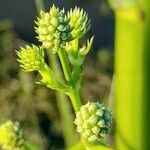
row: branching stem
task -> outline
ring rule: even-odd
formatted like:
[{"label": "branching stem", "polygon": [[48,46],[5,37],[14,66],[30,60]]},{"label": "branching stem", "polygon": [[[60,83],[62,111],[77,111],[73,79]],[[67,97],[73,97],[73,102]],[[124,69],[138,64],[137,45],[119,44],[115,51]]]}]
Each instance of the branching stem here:
[{"label": "branching stem", "polygon": [[68,82],[69,83],[70,83],[72,79],[71,75],[71,71],[69,65],[68,59],[64,50],[65,49],[61,49],[58,51],[58,55],[60,59],[61,64],[63,69],[64,75],[66,79]]}]

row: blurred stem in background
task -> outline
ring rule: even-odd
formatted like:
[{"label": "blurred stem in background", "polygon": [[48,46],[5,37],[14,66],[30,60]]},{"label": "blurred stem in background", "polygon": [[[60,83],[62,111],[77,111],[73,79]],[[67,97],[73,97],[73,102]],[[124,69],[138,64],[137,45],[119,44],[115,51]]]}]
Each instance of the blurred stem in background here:
[{"label": "blurred stem in background", "polygon": [[114,109],[114,102],[115,104],[114,99],[114,94],[115,90],[114,92],[115,88],[115,84],[114,86],[115,82],[115,75],[113,75],[111,83],[110,91],[107,104],[108,108],[112,111],[113,115],[115,110]]},{"label": "blurred stem in background", "polygon": [[149,115],[150,97],[150,68],[149,70],[150,62],[150,10],[149,12],[150,5],[150,1],[146,0],[139,2],[139,0],[109,0],[115,12],[116,25],[115,32],[116,33],[115,38],[115,88],[116,120],[117,129],[116,130],[116,149],[129,149],[127,150],[135,149],[141,149],[146,150],[150,149],[150,141],[149,143],[150,135],[149,131],[150,119]]},{"label": "blurred stem in background", "polygon": [[[31,115],[28,115],[28,117],[30,124],[34,125],[33,126],[33,130],[34,129],[36,130],[31,132],[34,132],[32,133],[36,132],[41,140],[41,137],[42,139],[41,134],[37,118],[35,107],[34,101],[32,99],[32,95],[33,87],[34,87],[32,83],[33,83],[32,80],[33,80],[32,76],[27,74],[22,71],[21,72],[20,70],[19,75],[21,79],[21,86],[23,90],[23,96],[21,97],[22,101],[20,102],[24,103],[24,107],[25,107],[24,111],[27,111],[26,114],[27,112]],[[43,144],[42,147],[44,147]],[[42,144],[41,142],[40,145]]]},{"label": "blurred stem in background", "polygon": [[35,3],[38,13],[40,13],[40,10],[44,10],[44,4],[42,0],[35,0]]},{"label": "blurred stem in background", "polygon": [[[75,131],[73,124],[73,116],[71,111],[71,107],[66,95],[63,94],[59,92],[55,92],[57,101],[57,105],[60,115],[62,127],[62,131],[64,136],[64,140],[66,148],[68,148],[72,145],[76,143],[77,139],[76,135],[74,131]],[[54,71],[57,78],[61,79],[62,77],[61,71],[60,71],[58,62],[57,58],[54,54],[50,53],[48,54],[49,58],[50,65]],[[44,5],[42,0],[35,0],[35,2],[38,12],[39,13],[42,8],[44,11]]]}]

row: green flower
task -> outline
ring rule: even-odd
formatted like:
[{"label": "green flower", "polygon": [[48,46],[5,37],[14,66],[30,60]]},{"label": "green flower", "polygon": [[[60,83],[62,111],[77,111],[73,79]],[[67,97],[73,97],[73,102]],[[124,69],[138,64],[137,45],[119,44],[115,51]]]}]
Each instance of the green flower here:
[{"label": "green flower", "polygon": [[22,67],[24,71],[29,72],[33,71],[40,70],[40,69],[44,64],[44,51],[40,48],[34,45],[30,46],[26,45],[25,48],[21,48],[21,50],[16,52],[18,53],[17,54],[19,58],[18,61],[20,62],[20,66]]},{"label": "green flower", "polygon": [[59,10],[59,8],[58,8],[53,5],[50,9],[50,11],[48,12],[41,11],[40,14],[39,19],[38,17],[36,23],[37,27],[35,27],[36,31],[38,35],[38,39],[41,43],[42,41],[42,46],[47,49],[51,49],[53,53],[57,52],[60,47],[68,41],[70,41],[72,38],[71,33],[70,35],[71,29],[68,23],[68,21],[69,21],[65,15],[65,14],[64,10]]},{"label": "green flower", "polygon": [[90,24],[90,20],[89,20],[87,15],[85,11],[84,10],[77,7],[76,7],[72,10],[71,8],[67,15],[69,19],[69,24],[73,30],[72,31],[71,33],[74,38],[80,38],[84,36],[89,30],[91,26]]},{"label": "green flower", "polygon": [[82,106],[79,112],[77,112],[76,116],[75,123],[77,126],[77,132],[79,132],[81,134],[82,138],[86,139],[89,142],[94,142],[101,141],[103,139],[104,135],[108,133],[111,127],[112,121],[111,113],[107,110],[106,109],[103,105],[98,102],[88,102],[87,104]]},{"label": "green flower", "polygon": [[0,147],[1,145],[3,149],[6,150],[22,150],[24,143],[23,135],[18,122],[14,123],[10,121],[7,121],[7,122],[1,125],[0,126]]}]

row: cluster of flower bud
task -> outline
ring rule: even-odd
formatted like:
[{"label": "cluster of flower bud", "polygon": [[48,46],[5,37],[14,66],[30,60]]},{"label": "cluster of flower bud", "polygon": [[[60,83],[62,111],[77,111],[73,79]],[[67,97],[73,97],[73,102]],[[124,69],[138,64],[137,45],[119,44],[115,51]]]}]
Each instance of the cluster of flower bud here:
[{"label": "cluster of flower bud", "polygon": [[88,20],[88,17],[85,11],[84,10],[77,7],[76,6],[73,10],[71,9],[68,13],[67,15],[69,19],[69,24],[71,27],[73,29],[71,33],[74,38],[79,38],[83,37],[89,30],[90,28],[90,20]]},{"label": "cluster of flower bud", "polygon": [[92,142],[92,143],[100,141],[103,139],[104,135],[108,133],[111,127],[112,122],[112,118],[111,114],[103,105],[98,102],[88,102],[87,104],[82,106],[79,112],[77,112],[76,116],[75,123],[77,126],[77,132],[79,132],[82,138],[86,139],[88,142]]},{"label": "cluster of flower bud", "polygon": [[69,21],[65,14],[64,10],[60,10],[56,7],[53,5],[49,12],[40,11],[40,17],[38,17],[36,22],[37,27],[35,27],[36,31],[37,32],[39,41],[42,42],[42,46],[45,48],[50,49],[55,53],[59,49],[60,45],[63,45],[65,41],[66,42],[72,40],[71,29],[68,23]]},{"label": "cluster of flower bud", "polygon": [[42,41],[42,46],[47,49],[51,49],[53,53],[57,52],[58,50],[68,42],[74,39],[75,38],[80,38],[85,34],[86,34],[90,27],[90,22],[87,15],[83,10],[76,7],[75,8],[74,10],[71,9],[66,16],[63,8],[63,10],[59,10],[58,8],[53,5],[50,9],[50,11],[48,12],[41,11],[40,14],[40,15],[35,22],[37,26],[35,28],[36,32],[38,35],[38,39],[41,43]]},{"label": "cluster of flower bud", "polygon": [[30,46],[27,45],[25,48],[21,48],[20,51],[17,51],[17,54],[19,58],[18,61],[20,62],[20,66],[22,67],[24,71],[28,72],[37,70],[41,70],[40,69],[44,64],[44,51],[40,48],[34,45]]},{"label": "cluster of flower bud", "polygon": [[10,121],[7,121],[7,122],[1,125],[0,126],[0,147],[1,145],[2,149],[7,150],[22,150],[24,146],[24,142],[23,133],[18,122],[14,123]]}]

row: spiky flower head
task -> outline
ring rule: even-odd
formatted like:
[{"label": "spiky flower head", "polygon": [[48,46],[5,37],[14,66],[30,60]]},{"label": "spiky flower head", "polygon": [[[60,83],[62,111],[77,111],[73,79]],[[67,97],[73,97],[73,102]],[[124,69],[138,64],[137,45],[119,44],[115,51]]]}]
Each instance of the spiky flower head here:
[{"label": "spiky flower head", "polygon": [[18,122],[14,123],[10,121],[7,121],[7,122],[1,125],[0,126],[0,147],[1,145],[2,149],[7,150],[21,150],[23,149],[24,141],[22,130],[21,131],[20,126]]},{"label": "spiky flower head", "polygon": [[21,47],[22,48],[18,51],[17,52],[18,57],[19,57],[18,61],[20,62],[20,65],[24,71],[28,72],[33,71],[40,70],[40,69],[44,64],[44,51],[40,48],[34,45],[31,46],[27,45],[26,44],[25,48]]},{"label": "spiky flower head", "polygon": [[87,104],[82,106],[79,112],[77,112],[76,116],[75,123],[77,126],[77,132],[79,132],[82,137],[83,138],[89,142],[93,142],[92,143],[100,141],[103,139],[104,135],[108,133],[111,127],[112,120],[111,118],[111,114],[103,105],[98,102],[88,102]]},{"label": "spiky flower head", "polygon": [[72,31],[71,33],[74,38],[80,38],[82,37],[89,31],[90,27],[90,19],[89,21],[87,13],[84,10],[77,7],[76,7],[72,10],[71,8],[67,15],[69,19],[69,24],[73,30]]},{"label": "spiky flower head", "polygon": [[68,23],[68,21],[69,21],[65,15],[65,14],[64,10],[58,10],[60,9],[54,6],[56,5],[53,5],[50,9],[50,11],[48,12],[41,11],[40,14],[40,15],[35,22],[37,26],[36,28],[35,26],[36,31],[38,35],[38,39],[41,43],[42,41],[42,45],[44,48],[51,49],[55,54],[61,45],[62,45],[66,42],[71,40],[72,38],[71,34],[70,33],[71,29]]}]

